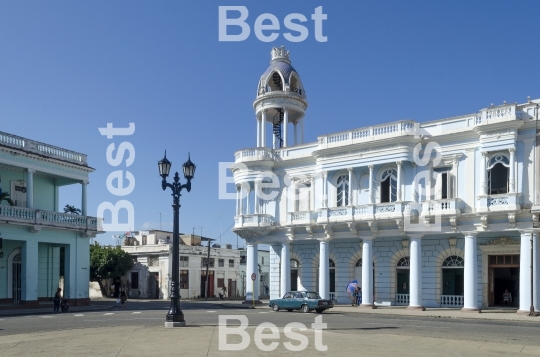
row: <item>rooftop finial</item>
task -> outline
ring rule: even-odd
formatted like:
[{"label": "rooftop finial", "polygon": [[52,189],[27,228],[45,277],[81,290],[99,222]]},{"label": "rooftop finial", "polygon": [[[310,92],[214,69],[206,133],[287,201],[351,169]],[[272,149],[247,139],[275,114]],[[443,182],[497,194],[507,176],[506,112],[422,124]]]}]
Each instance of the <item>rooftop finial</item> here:
[{"label": "rooftop finial", "polygon": [[275,62],[276,61],[284,61],[288,63],[290,63],[289,55],[289,51],[287,51],[283,45],[280,47],[273,47],[272,51],[271,52],[272,58],[271,63]]}]

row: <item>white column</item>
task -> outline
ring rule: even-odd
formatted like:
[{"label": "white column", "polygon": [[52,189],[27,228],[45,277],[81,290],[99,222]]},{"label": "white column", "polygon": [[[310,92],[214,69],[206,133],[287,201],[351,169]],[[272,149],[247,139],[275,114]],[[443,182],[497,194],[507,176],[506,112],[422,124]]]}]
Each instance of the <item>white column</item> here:
[{"label": "white column", "polygon": [[402,192],[401,187],[402,189],[402,176],[401,172],[402,168],[402,161],[398,161],[396,162],[397,168],[397,202],[402,201],[402,195],[401,197]]},{"label": "white column", "polygon": [[373,288],[373,272],[372,249],[372,243],[373,237],[363,238],[362,251],[362,302],[361,306],[369,308],[375,308],[373,297],[374,293]]},{"label": "white column", "polygon": [[281,251],[281,274],[280,278],[281,286],[281,296],[290,291],[291,287],[290,276],[290,249],[288,243],[283,243]]},{"label": "white column", "polygon": [[352,206],[353,204],[353,168],[348,168],[349,181],[348,194],[348,206]]},{"label": "white column", "polygon": [[287,147],[288,145],[288,129],[287,131],[288,125],[288,112],[289,112],[287,108],[285,108],[284,111],[284,120],[283,139],[283,147]]},{"label": "white column", "polygon": [[315,210],[315,181],[314,177],[311,177],[310,180],[310,208],[308,209],[312,210]]},{"label": "white column", "polygon": [[[247,251],[246,274],[246,302],[250,302],[253,300],[258,301],[259,284],[260,278],[258,268],[258,244],[248,243],[247,246]],[[252,274],[256,274],[256,278],[254,282],[251,278]]]},{"label": "white column", "polygon": [[480,167],[480,173],[481,191],[481,195],[486,195],[487,193],[487,180],[486,163],[486,159],[487,153],[485,152],[481,152]]},{"label": "white column", "polygon": [[422,250],[421,239],[422,235],[410,235],[410,244],[409,248],[410,252],[410,294],[409,298],[410,300],[409,309],[417,309],[426,310],[423,306],[422,287]]},{"label": "white column", "polygon": [[434,196],[433,187],[433,164],[429,163],[427,167],[428,171],[428,177],[426,181],[426,200],[431,200],[435,198]]},{"label": "white column", "polygon": [[372,204],[374,203],[373,186],[373,173],[374,165],[368,165],[369,171],[369,188],[368,186],[369,203]]},{"label": "white column", "polygon": [[256,180],[254,183],[254,212],[255,214],[259,214],[260,212],[259,213],[258,195],[259,184]]},{"label": "white column", "polygon": [[294,145],[297,145],[298,143],[298,132],[297,130],[298,122],[297,120],[294,124]]},{"label": "white column", "polygon": [[538,313],[540,310],[540,257],[539,244],[540,244],[539,240],[539,236],[538,232],[534,232],[533,235],[533,295],[533,299],[535,311]]},{"label": "white column", "polygon": [[245,213],[244,210],[244,186],[242,183],[240,186],[240,191],[239,208],[239,215],[241,215]]},{"label": "white column", "polygon": [[83,216],[87,216],[87,186],[89,182],[87,181],[83,181],[81,182],[82,186],[82,190],[81,207],[81,213]]},{"label": "white column", "polygon": [[260,120],[257,116],[257,147],[260,147],[261,145],[261,129]]},{"label": "white column", "polygon": [[240,215],[240,206],[239,202],[240,192],[241,187],[242,186],[238,185],[236,187],[236,211],[235,211],[237,216]]},{"label": "white column", "polygon": [[456,157],[453,161],[452,172],[453,179],[452,181],[453,185],[451,190],[451,194],[450,198],[454,198],[459,197],[458,194],[458,179],[459,175],[458,166],[458,160]]},{"label": "white column", "polygon": [[326,171],[324,172],[323,173],[323,207],[327,208],[328,206],[328,197],[327,193],[328,189],[327,186],[328,186],[327,182],[327,178],[328,172]]},{"label": "white column", "polygon": [[510,166],[509,173],[509,192],[513,193],[516,189],[515,184],[515,148],[510,148],[509,151],[510,155],[509,166]]},{"label": "white column", "polygon": [[245,214],[251,214],[249,201],[249,197],[251,189],[251,188],[248,183],[246,189],[246,210]]},{"label": "white column", "polygon": [[324,240],[320,241],[319,270],[319,295],[324,299],[330,299],[330,290],[329,267],[329,242]]},{"label": "white column", "polygon": [[35,170],[27,169],[27,185],[26,189],[27,191],[26,193],[27,197],[26,204],[27,208],[34,208],[33,197],[34,193],[33,184],[33,175],[35,172]]},{"label": "white column", "polygon": [[300,121],[300,144],[304,144],[304,118],[301,118]]},{"label": "white column", "polygon": [[464,306],[461,311],[470,311],[475,312],[480,310],[478,306],[478,286],[477,281],[478,275],[477,252],[477,243],[476,245],[477,232],[463,232],[465,237],[464,254]]},{"label": "white column", "polygon": [[261,145],[262,147],[266,147],[266,128],[267,124],[266,119],[266,110],[262,110],[261,117]]},{"label": "white column", "polygon": [[520,231],[521,235],[520,248],[520,259],[519,282],[519,308],[518,313],[522,313],[525,314],[529,312],[531,304],[531,263],[531,239],[532,231]]},{"label": "white column", "polygon": [[412,191],[412,198],[411,198],[413,202],[419,202],[418,199],[418,184],[416,176],[417,176],[417,167],[416,163],[412,163],[413,170],[413,174]]}]

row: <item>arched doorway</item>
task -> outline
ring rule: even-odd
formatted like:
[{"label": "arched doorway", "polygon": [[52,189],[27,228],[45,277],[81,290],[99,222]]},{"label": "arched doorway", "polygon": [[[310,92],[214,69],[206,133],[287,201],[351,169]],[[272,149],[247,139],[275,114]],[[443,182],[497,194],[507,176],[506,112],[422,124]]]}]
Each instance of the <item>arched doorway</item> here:
[{"label": "arched doorway", "polygon": [[410,276],[409,272],[410,268],[410,257],[407,256],[402,258],[397,262],[396,267],[396,292],[395,301],[396,305],[409,305],[409,294],[410,290],[409,281]]},{"label": "arched doorway", "polygon": [[297,259],[291,259],[290,262],[290,277],[291,291],[298,291],[298,283],[299,269],[300,265]]},{"label": "arched doorway", "polygon": [[461,256],[448,256],[443,262],[442,267],[442,283],[441,306],[450,307],[463,307],[464,275],[464,260]]},{"label": "arched doorway", "polygon": [[12,295],[14,303],[19,303],[21,300],[22,283],[21,282],[21,254],[19,253],[13,258],[12,265],[12,287],[13,291]]}]

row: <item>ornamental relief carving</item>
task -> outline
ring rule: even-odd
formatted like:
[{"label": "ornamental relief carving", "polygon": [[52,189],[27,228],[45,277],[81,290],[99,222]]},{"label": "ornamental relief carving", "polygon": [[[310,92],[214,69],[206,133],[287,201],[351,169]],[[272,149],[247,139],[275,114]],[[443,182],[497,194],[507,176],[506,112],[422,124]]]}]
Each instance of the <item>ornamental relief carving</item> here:
[{"label": "ornamental relief carving", "polygon": [[519,245],[520,243],[518,240],[510,238],[506,236],[501,236],[497,238],[492,240],[487,243],[483,244],[484,246],[503,245]]},{"label": "ornamental relief carving", "polygon": [[269,234],[271,230],[272,229],[237,229],[232,231],[237,234],[242,238],[248,240],[265,236]]}]

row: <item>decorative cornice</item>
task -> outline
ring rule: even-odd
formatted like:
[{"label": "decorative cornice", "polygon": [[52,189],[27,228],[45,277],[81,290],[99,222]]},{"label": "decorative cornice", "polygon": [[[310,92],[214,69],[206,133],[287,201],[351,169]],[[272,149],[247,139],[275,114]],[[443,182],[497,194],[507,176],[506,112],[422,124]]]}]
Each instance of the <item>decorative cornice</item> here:
[{"label": "decorative cornice", "polygon": [[321,152],[326,150],[326,149],[314,151],[312,155],[318,159],[322,159],[322,160],[342,158],[349,157],[360,157],[364,155],[378,153],[386,151],[394,151],[397,149],[405,149],[414,147],[415,143],[397,143],[395,144],[376,147],[371,147],[363,149],[355,150],[351,150],[343,152],[332,153],[328,154],[320,154]]},{"label": "decorative cornice", "polygon": [[501,236],[484,244],[481,245],[485,246],[502,245],[518,245],[521,243],[517,240],[513,239],[506,236]]}]

